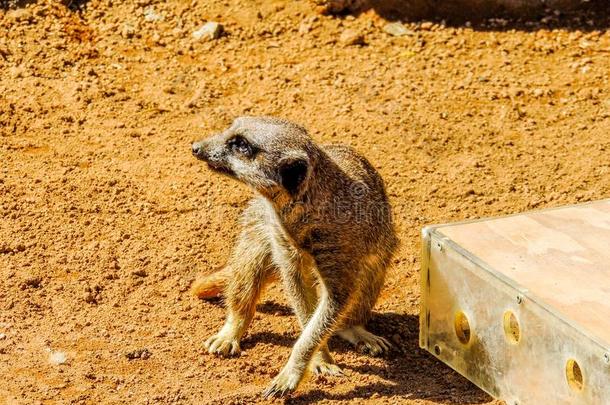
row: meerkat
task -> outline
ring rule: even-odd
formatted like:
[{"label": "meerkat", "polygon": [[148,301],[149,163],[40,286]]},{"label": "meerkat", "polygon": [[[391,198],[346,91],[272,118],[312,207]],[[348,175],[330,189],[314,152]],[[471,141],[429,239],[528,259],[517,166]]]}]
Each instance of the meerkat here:
[{"label": "meerkat", "polygon": [[287,363],[263,393],[264,397],[279,396],[295,390],[308,372],[336,375],[343,374],[328,351],[327,340],[335,334],[355,345],[366,348],[374,355],[390,350],[391,345],[387,340],[368,331],[365,327],[383,284],[386,272],[398,243],[393,224],[390,207],[382,178],[370,163],[350,147],[338,144],[318,146],[303,127],[286,120],[267,117],[239,117],[227,130],[192,144],[192,153],[213,169],[249,185],[257,193],[241,216],[241,233],[226,265],[222,270],[196,280],[193,285],[194,294],[204,298],[224,294],[227,308],[226,322],[219,332],[204,343],[209,353],[227,356],[239,354],[240,341],[253,318],[257,302],[264,287],[274,280],[280,280],[301,326],[301,333],[294,345]]}]

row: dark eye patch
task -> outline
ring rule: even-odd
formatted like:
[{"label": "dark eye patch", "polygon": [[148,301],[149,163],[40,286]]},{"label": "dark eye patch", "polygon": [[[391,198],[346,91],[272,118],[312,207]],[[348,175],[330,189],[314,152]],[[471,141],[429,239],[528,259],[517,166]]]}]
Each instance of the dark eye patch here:
[{"label": "dark eye patch", "polygon": [[229,140],[227,144],[233,153],[239,154],[251,158],[256,154],[257,149],[242,136],[238,135]]}]

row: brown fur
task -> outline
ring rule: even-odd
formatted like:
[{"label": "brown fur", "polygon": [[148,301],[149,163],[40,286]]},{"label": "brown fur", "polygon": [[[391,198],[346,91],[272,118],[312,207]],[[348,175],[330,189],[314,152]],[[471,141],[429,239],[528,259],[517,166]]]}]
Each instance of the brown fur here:
[{"label": "brown fur", "polygon": [[239,353],[239,342],[253,317],[257,300],[265,286],[276,278],[281,280],[303,330],[294,347],[288,363],[265,392],[266,396],[281,395],[297,388],[308,370],[320,373],[341,374],[328,351],[327,339],[336,334],[375,355],[389,349],[390,345],[386,340],[369,332],[364,328],[382,287],[386,272],[397,244],[389,206],[382,179],[366,159],[349,147],[342,145],[317,146],[302,127],[287,121],[273,118],[245,118],[238,119],[226,131],[193,145],[193,153],[214,169],[229,175],[251,186],[258,194],[241,216],[242,232],[226,267],[219,272],[198,279],[192,288],[198,296],[208,297],[224,292],[228,309],[227,320],[220,332],[205,342],[209,353],[228,355]]},{"label": "brown fur", "polygon": [[225,266],[208,275],[198,275],[191,287],[192,293],[199,298],[204,299],[208,299],[220,297],[227,286],[232,274],[229,267]]}]

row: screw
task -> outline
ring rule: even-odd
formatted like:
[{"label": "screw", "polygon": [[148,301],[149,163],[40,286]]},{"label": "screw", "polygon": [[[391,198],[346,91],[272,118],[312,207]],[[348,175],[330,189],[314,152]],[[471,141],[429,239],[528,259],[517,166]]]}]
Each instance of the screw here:
[{"label": "screw", "polygon": [[523,297],[521,295],[517,295],[516,300],[518,304],[522,304],[523,302]]},{"label": "screw", "polygon": [[604,361],[606,364],[610,364],[610,353],[605,353],[603,359],[604,357]]},{"label": "screw", "polygon": [[443,250],[443,245],[439,242],[437,242],[437,246],[440,252],[444,251]]}]

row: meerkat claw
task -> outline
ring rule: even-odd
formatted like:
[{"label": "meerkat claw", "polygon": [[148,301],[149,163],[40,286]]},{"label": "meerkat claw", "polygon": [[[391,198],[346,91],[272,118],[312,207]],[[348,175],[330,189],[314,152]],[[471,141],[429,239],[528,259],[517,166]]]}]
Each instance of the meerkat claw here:
[{"label": "meerkat claw", "polygon": [[339,336],[353,344],[359,352],[367,353],[373,356],[378,356],[393,349],[393,345],[386,339],[380,336],[378,336],[368,331],[363,326],[357,325],[339,332]]},{"label": "meerkat claw", "polygon": [[281,397],[295,390],[300,382],[300,377],[284,370],[274,378],[270,385],[263,391],[263,398]]},{"label": "meerkat claw", "polygon": [[327,351],[328,349],[323,350],[316,353],[312,359],[309,365],[309,371],[316,375],[340,376],[344,375],[342,370],[334,361],[330,355]]},{"label": "meerkat claw", "polygon": [[384,338],[382,337],[371,334],[371,336],[368,336],[364,339],[358,343],[358,350],[364,353],[367,353],[375,357],[388,352],[393,348],[392,344]]},{"label": "meerkat claw", "polygon": [[204,346],[210,354],[220,355],[225,357],[238,355],[240,352],[240,346],[238,340],[230,337],[226,337],[218,334],[211,337],[204,342]]}]

